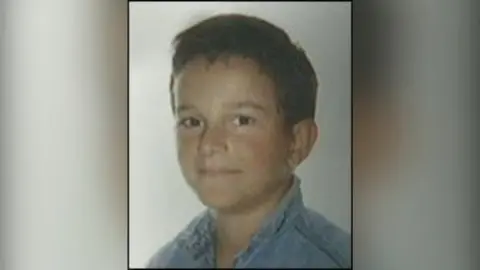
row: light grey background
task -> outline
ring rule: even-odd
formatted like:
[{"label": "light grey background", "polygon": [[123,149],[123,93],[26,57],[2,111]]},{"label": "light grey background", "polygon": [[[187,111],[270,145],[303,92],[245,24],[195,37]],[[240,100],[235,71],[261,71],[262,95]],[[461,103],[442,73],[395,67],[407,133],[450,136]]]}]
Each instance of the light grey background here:
[{"label": "light grey background", "polygon": [[303,179],[302,187],[306,204],[324,215],[346,231],[350,231],[351,221],[351,116],[351,3],[230,3],[226,2],[204,3],[185,3],[139,2],[130,4],[130,92],[129,96],[130,112],[130,172],[129,197],[130,267],[143,267],[152,254],[179,232],[203,207],[184,181],[177,163],[174,139],[174,124],[169,105],[168,87],[171,58],[171,39],[182,29],[208,16],[225,12],[235,12],[256,15],[285,29],[292,39],[299,42],[312,62],[319,78],[319,89],[316,118],[319,125],[319,139],[309,158],[298,168],[298,175]]}]

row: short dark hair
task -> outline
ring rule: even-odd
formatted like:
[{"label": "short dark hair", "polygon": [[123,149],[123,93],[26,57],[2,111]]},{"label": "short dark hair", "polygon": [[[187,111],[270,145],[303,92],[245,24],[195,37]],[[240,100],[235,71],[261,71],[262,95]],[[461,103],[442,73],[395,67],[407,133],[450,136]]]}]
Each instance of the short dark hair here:
[{"label": "short dark hair", "polygon": [[220,57],[238,56],[247,58],[256,62],[262,71],[269,75],[275,84],[278,103],[288,126],[290,127],[303,120],[315,117],[316,98],[318,82],[314,69],[302,48],[293,43],[284,30],[264,20],[251,16],[236,14],[224,14],[208,18],[179,33],[173,40],[174,52],[172,64],[173,71],[170,82],[170,91],[172,106],[174,110],[174,96],[173,92],[174,76],[181,72],[187,63],[197,57],[204,56],[211,64]]}]

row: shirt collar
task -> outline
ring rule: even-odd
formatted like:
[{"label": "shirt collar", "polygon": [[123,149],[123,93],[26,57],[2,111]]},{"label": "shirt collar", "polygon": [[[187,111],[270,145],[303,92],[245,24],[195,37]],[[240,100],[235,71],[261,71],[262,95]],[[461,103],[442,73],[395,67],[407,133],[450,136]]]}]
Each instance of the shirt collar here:
[{"label": "shirt collar", "polygon": [[303,206],[303,200],[301,191],[300,186],[300,180],[297,176],[293,175],[293,182],[290,188],[279,203],[275,212],[266,218],[258,233],[254,237],[252,240],[252,245],[267,239],[274,235],[287,223],[295,218],[299,211]]},{"label": "shirt collar", "polygon": [[[293,182],[290,188],[281,200],[274,213],[267,217],[263,223],[258,233],[251,239],[250,247],[254,247],[273,236],[287,223],[295,218],[303,207],[304,207],[302,193],[300,187],[300,178],[293,174]],[[213,251],[213,239],[212,237],[214,233],[214,216],[211,211],[207,210],[202,214],[203,218],[199,220],[188,234],[188,237],[183,237],[185,246],[193,255],[195,260],[196,260],[210,251]]]}]

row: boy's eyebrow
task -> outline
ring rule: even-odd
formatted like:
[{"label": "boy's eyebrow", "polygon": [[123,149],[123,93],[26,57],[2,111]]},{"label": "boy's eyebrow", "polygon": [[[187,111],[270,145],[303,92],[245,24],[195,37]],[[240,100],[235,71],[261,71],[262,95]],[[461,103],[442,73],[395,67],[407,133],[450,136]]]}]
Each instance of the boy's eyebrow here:
[{"label": "boy's eyebrow", "polygon": [[[227,103],[226,107],[231,107],[229,108],[237,109],[248,108],[260,111],[264,113],[266,112],[266,111],[265,107],[259,104],[252,101],[239,101],[241,102],[237,102]],[[177,114],[183,112],[191,110],[194,110],[196,107],[194,105],[188,104],[181,104],[176,107],[176,112]]]},{"label": "boy's eyebrow", "polygon": [[266,111],[265,107],[259,104],[252,101],[240,101],[242,102],[238,102],[230,103],[229,106],[236,109],[245,108],[249,108],[257,110],[264,112],[266,112]]},{"label": "boy's eyebrow", "polygon": [[181,104],[176,107],[176,112],[177,114],[181,112],[188,111],[196,108],[192,105],[188,104]]}]

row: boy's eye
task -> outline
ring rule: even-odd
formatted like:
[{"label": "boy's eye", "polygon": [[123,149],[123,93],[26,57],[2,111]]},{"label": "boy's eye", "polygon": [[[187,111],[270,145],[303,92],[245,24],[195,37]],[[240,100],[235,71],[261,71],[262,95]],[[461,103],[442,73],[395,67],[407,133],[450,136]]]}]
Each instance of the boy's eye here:
[{"label": "boy's eye", "polygon": [[251,117],[239,115],[240,116],[236,116],[234,120],[235,125],[239,126],[250,125],[254,123],[254,119]]},{"label": "boy's eye", "polygon": [[181,119],[179,123],[180,126],[187,127],[187,128],[200,126],[201,125],[201,121],[198,119],[192,117],[188,117],[188,118]]}]

